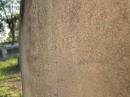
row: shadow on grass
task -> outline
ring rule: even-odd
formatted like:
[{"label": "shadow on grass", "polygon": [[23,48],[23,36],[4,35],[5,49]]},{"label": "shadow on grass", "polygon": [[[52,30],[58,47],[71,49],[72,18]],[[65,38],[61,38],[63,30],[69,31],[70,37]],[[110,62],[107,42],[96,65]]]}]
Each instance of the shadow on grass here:
[{"label": "shadow on grass", "polygon": [[20,67],[17,63],[17,65],[10,66],[3,68],[0,69],[0,70],[3,74],[8,76],[9,75],[15,74],[20,72]]}]

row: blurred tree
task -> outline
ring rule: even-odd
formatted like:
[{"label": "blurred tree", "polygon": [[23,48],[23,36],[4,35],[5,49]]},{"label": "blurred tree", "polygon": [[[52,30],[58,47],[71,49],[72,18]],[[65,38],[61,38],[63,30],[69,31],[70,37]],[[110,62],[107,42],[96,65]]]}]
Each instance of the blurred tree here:
[{"label": "blurred tree", "polygon": [[6,37],[5,28],[4,22],[0,21],[0,43],[5,41],[5,35]]},{"label": "blurred tree", "polygon": [[4,32],[4,26],[2,22],[0,20],[0,33],[3,32]]},{"label": "blurred tree", "polygon": [[[0,3],[0,18],[2,22],[1,22],[1,28],[0,26],[1,32],[5,33],[4,32],[4,29],[2,32],[2,27],[5,27],[3,26],[2,25],[5,25],[3,23],[4,21],[7,25],[8,23],[8,28],[10,29],[10,33],[8,34],[8,38],[10,39],[6,39],[12,42],[13,44],[16,40],[16,32],[18,32],[19,28],[18,30],[19,25],[18,27],[19,23],[19,18],[20,14],[19,16],[20,4],[20,0],[1,0]],[[17,34],[18,36],[18,33]]]}]

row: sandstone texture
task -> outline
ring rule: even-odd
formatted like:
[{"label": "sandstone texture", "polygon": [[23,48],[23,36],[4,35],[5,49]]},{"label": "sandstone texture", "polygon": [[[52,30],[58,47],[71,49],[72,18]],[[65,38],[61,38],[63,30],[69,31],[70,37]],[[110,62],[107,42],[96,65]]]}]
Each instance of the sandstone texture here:
[{"label": "sandstone texture", "polygon": [[22,18],[21,41],[21,63],[22,69],[24,97],[130,97],[130,0],[25,0],[23,4],[24,11],[22,14],[23,18]]}]

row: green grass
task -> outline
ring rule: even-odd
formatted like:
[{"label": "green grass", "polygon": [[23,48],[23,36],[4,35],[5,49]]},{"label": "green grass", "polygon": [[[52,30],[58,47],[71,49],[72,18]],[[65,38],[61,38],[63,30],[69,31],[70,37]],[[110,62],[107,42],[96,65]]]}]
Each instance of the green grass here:
[{"label": "green grass", "polygon": [[15,57],[11,57],[13,58],[10,58],[6,60],[2,60],[2,62],[0,59],[0,97],[22,97],[20,96],[21,94],[21,83],[20,85],[21,79],[19,65],[17,63],[17,58]]},{"label": "green grass", "polygon": [[6,85],[0,85],[0,97],[21,97],[21,93],[19,89],[16,88],[18,87],[13,86],[9,86],[8,84]]}]

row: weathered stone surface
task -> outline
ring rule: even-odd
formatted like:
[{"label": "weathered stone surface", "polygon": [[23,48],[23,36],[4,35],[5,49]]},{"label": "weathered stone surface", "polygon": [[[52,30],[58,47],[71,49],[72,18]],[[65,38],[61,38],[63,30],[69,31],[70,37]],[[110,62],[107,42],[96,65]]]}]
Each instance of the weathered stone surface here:
[{"label": "weathered stone surface", "polygon": [[23,25],[21,35],[21,60],[23,80],[24,96],[27,97],[130,97],[130,0],[25,0],[24,4]]}]

